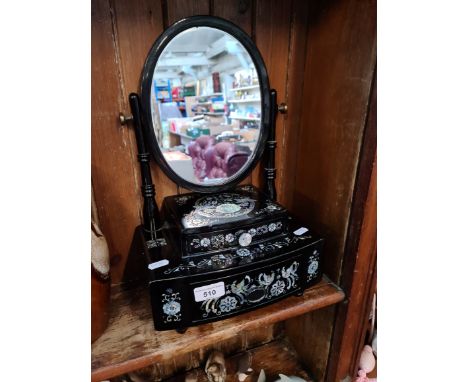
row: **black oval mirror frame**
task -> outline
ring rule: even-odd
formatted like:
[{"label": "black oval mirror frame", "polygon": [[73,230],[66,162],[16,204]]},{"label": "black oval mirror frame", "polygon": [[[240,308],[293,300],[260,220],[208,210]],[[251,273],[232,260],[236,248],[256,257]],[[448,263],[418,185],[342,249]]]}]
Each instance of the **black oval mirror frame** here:
[{"label": "black oval mirror frame", "polygon": [[[193,16],[179,21],[168,27],[155,42],[148,55],[143,68],[141,82],[141,93],[144,129],[148,148],[156,161],[169,178],[182,187],[195,191],[207,193],[223,191],[231,188],[248,176],[258,162],[262,155],[265,147],[271,123],[271,108],[270,91],[268,77],[264,62],[257,48],[249,36],[242,30],[234,24],[223,19],[211,16]],[[223,183],[214,185],[203,185],[192,183],[179,176],[164,159],[155,134],[151,114],[151,90],[154,72],[158,60],[164,49],[171,40],[182,32],[192,27],[209,27],[221,30],[229,34],[238,40],[248,52],[257,70],[262,101],[261,108],[261,123],[258,142],[252,155],[242,169]]]}]

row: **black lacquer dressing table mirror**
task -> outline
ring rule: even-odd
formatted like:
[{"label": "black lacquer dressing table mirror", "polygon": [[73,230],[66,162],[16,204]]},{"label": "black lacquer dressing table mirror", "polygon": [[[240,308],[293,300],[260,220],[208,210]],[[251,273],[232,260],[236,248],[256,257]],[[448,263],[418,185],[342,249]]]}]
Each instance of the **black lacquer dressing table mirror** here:
[{"label": "black lacquer dressing table mirror", "polygon": [[[176,329],[182,331],[187,327],[225,318],[272,303],[291,295],[298,295],[321,278],[320,257],[324,241],[291,217],[286,209],[276,202],[275,179],[275,118],[278,109],[275,90],[270,90],[267,72],[260,53],[248,35],[232,23],[211,16],[195,16],[176,22],[157,39],[149,53],[142,72],[140,95],[130,94],[130,102],[141,170],[144,202],[143,224],[136,229],[135,236],[140,244],[137,255],[145,257],[155,329],[160,330]],[[165,197],[160,212],[155,201],[155,189],[151,179],[150,155],[174,183],[195,192]],[[240,185],[263,156],[265,165],[265,186],[262,191],[251,185]]]}]

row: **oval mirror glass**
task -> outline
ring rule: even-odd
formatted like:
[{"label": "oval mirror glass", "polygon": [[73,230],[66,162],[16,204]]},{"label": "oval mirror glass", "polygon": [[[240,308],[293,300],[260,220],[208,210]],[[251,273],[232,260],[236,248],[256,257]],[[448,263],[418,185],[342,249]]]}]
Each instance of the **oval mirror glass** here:
[{"label": "oval mirror glass", "polygon": [[150,85],[150,107],[145,106],[150,114],[151,123],[149,127],[157,145],[156,154],[158,161],[171,178],[184,187],[197,190],[211,189],[239,181],[251,171],[263,149],[267,133],[263,127],[265,120],[265,91],[268,87],[265,73],[259,76],[258,65],[264,66],[259,54],[255,62],[243,43],[226,30],[205,26],[197,26],[185,29],[179,32],[158,52],[153,71],[146,80]]}]

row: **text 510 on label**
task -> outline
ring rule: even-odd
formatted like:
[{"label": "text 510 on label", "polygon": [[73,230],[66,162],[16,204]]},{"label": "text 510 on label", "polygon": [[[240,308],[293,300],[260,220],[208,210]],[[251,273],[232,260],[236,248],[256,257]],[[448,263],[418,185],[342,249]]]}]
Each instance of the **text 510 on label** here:
[{"label": "text 510 on label", "polygon": [[224,282],[220,282],[195,288],[194,289],[195,302],[199,302],[220,297],[225,295],[225,286]]}]

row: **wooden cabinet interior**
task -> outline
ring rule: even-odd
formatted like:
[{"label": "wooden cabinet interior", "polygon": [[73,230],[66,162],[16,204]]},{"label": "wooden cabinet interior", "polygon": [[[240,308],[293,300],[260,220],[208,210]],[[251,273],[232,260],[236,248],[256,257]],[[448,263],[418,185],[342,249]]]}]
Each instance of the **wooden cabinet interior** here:
[{"label": "wooden cabinet interior", "polygon": [[[234,22],[252,36],[263,56],[269,73],[271,87],[278,91],[278,102],[288,104],[288,113],[277,116],[277,181],[278,201],[310,225],[320,230],[326,237],[324,272],[338,285],[348,276],[357,250],[348,244],[359,232],[353,231],[363,218],[351,213],[358,196],[356,190],[359,171],[373,161],[375,126],[367,124],[376,62],[376,1],[360,1],[354,0],[309,2],[297,0],[188,0],[154,1],[92,0],[92,180],[101,227],[109,243],[111,255],[111,274],[113,283],[118,284],[122,278],[134,227],[140,222],[141,206],[136,148],[132,132],[121,128],[118,121],[119,112],[129,113],[127,94],[138,89],[139,76],[147,53],[154,40],[167,26],[183,17],[198,14],[209,14],[222,17]],[[228,340],[218,345],[233,353],[286,335],[298,354],[298,359],[317,381],[326,380],[327,367],[331,367],[329,359],[337,340],[332,337],[337,308],[331,306],[287,320],[284,324],[273,324],[240,335],[241,340]],[[166,195],[187,192],[172,182],[153,163],[152,170],[158,205]],[[207,354],[200,350],[196,355],[184,356],[177,360],[179,368],[195,364]],[[244,182],[260,186],[263,171],[260,164]],[[169,377],[177,368],[169,361],[158,365],[164,377]],[[329,370],[329,381],[335,373]]]},{"label": "wooden cabinet interior", "polygon": [[[368,118],[370,109],[373,79],[376,66],[376,12],[375,2],[341,1],[337,2],[314,2],[309,13],[303,89],[300,126],[296,147],[288,149],[297,152],[294,186],[290,186],[293,200],[291,210],[312,227],[319,227],[328,240],[324,252],[324,272],[334,281],[341,282],[344,276],[353,277],[356,249],[347,245],[358,236],[362,210],[351,216],[352,208],[361,197],[361,192],[367,193],[365,182],[361,190],[356,188],[359,172],[370,173],[375,150],[376,124]],[[295,344],[300,356],[311,368],[318,379],[322,380],[326,375],[335,320],[335,308],[314,312],[286,324],[286,331]],[[334,381],[334,370],[329,370],[328,380]],[[301,329],[307,331],[311,336],[303,337]],[[348,296],[351,291],[348,287],[345,291]],[[314,338],[312,346],[309,339]]]},{"label": "wooden cabinet interior", "polygon": [[[281,333],[281,326],[273,325],[296,316],[343,301],[344,293],[333,283],[325,277],[320,283],[310,288],[301,297],[293,296],[272,305],[221,321],[190,328],[182,335],[175,331],[155,332],[152,320],[148,293],[144,288],[127,290],[118,286],[114,287],[110,323],[106,331],[92,346],[92,379],[96,381],[126,373],[156,364],[163,365],[181,358],[187,360],[192,359],[189,364],[199,366],[208,350],[214,348],[230,353],[277,338]],[[204,356],[196,357],[201,351]]]}]

